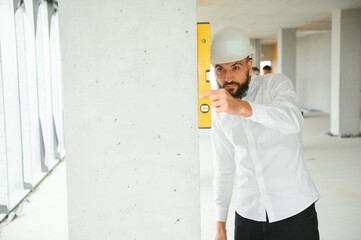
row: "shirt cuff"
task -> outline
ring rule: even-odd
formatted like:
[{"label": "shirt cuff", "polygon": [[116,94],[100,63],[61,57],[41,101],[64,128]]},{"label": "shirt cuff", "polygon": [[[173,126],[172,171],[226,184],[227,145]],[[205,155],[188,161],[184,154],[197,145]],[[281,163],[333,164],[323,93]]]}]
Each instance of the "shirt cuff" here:
[{"label": "shirt cuff", "polygon": [[216,221],[226,222],[227,220],[228,213],[228,209],[223,208],[219,207],[216,207]]},{"label": "shirt cuff", "polygon": [[252,116],[251,116],[247,118],[258,123],[263,123],[265,121],[267,113],[267,106],[264,106],[266,105],[251,102],[247,102],[251,105],[252,111]]}]

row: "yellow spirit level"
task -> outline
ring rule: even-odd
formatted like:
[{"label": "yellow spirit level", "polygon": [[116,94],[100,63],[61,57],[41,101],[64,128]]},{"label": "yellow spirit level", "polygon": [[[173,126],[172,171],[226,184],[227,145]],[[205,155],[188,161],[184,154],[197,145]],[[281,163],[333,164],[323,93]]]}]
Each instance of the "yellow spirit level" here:
[{"label": "yellow spirit level", "polygon": [[[198,95],[199,95],[211,89],[209,78],[210,66],[210,23],[197,23],[197,53],[198,75]],[[209,98],[202,98],[202,99],[198,98],[198,128],[211,128],[211,104]]]}]

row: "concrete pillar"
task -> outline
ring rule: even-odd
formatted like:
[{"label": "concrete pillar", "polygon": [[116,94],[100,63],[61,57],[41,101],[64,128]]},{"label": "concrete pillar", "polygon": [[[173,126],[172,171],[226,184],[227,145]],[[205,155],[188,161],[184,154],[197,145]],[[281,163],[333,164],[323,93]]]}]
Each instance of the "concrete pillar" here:
[{"label": "concrete pillar", "polygon": [[69,240],[87,239],[92,240],[106,239],[110,240],[127,239],[179,239],[196,240],[200,239],[200,191],[197,118],[196,15],[196,0],[170,1],[159,0],[147,1],[140,0],[126,1],[100,1],[96,0],[82,1],[63,0],[59,5],[60,43],[61,43],[64,87],[64,103],[68,196],[69,228]]},{"label": "concrete pillar", "polygon": [[331,134],[343,137],[352,136],[356,136],[360,134],[361,83],[361,9],[350,9],[346,10],[334,10],[332,16],[332,56],[331,67],[332,71],[331,84]]},{"label": "concrete pillar", "polygon": [[[260,68],[261,54],[261,44],[260,39],[252,39],[251,42],[254,48],[253,61],[253,66],[258,67],[256,68]],[[260,70],[260,74],[262,71],[263,70]]]},{"label": "concrete pillar", "polygon": [[278,57],[278,71],[284,74],[289,77],[295,88],[296,86],[296,29],[292,28],[287,28],[289,29],[283,29],[279,30],[278,35],[277,43],[278,45],[277,49]]}]

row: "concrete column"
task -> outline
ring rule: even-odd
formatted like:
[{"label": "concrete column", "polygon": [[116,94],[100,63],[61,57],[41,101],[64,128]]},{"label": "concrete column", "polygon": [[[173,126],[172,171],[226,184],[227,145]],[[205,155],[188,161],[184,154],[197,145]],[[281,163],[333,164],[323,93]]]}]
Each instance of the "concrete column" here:
[{"label": "concrete column", "polygon": [[197,118],[196,27],[196,0],[170,1],[158,0],[148,1],[138,0],[100,1],[96,0],[82,1],[63,0],[59,5],[60,43],[61,43],[64,87],[64,102],[68,196],[69,228],[69,240],[87,239],[92,240],[106,239],[110,240],[127,239],[179,239],[196,240],[200,239],[200,191]]},{"label": "concrete column", "polygon": [[[260,68],[261,54],[261,46],[260,39],[252,39],[251,42],[254,48],[253,61],[253,66],[254,66],[258,68]],[[263,70],[260,70],[260,74],[262,71]]]},{"label": "concrete column", "polygon": [[283,29],[279,30],[278,35],[277,43],[278,45],[277,49],[278,57],[278,71],[284,74],[289,77],[295,88],[296,86],[296,29],[292,28],[287,28],[289,29]]},{"label": "concrete column", "polygon": [[331,134],[343,137],[352,136],[356,136],[360,134],[360,115],[361,101],[360,102],[361,89],[361,9],[349,9],[347,10],[334,10],[332,16],[332,58],[331,67],[332,71],[331,84]]}]

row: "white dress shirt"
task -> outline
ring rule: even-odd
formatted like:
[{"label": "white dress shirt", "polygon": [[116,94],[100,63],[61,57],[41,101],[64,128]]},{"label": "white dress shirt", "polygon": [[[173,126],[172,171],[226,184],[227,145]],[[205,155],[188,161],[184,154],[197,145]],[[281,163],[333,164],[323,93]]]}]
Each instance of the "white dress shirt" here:
[{"label": "white dress shirt", "polygon": [[233,184],[236,183],[236,211],[240,216],[257,221],[266,221],[266,211],[270,222],[278,221],[297,214],[319,199],[319,194],[305,166],[302,154],[301,130],[303,123],[303,118],[297,104],[296,94],[290,81],[284,74],[270,74],[261,76],[252,76],[247,96],[242,99],[249,102],[253,110],[253,115],[249,118],[212,111],[213,123],[211,132],[214,155],[214,195],[216,207],[216,221],[226,221],[233,190]]}]

